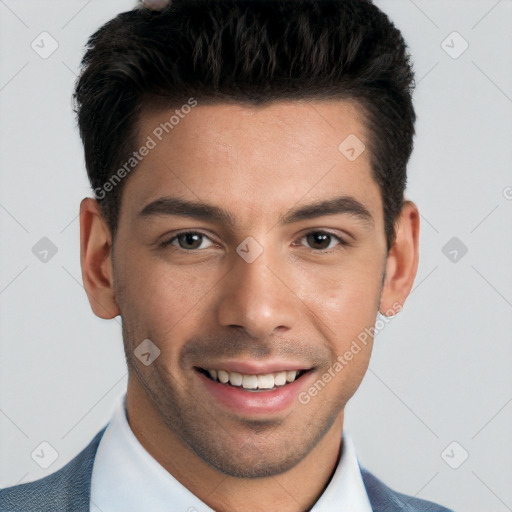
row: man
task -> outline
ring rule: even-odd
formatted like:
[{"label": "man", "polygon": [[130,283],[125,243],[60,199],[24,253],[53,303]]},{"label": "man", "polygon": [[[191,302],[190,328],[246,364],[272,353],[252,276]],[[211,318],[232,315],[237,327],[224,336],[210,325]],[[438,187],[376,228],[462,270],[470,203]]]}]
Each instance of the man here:
[{"label": "man", "polygon": [[145,6],[117,16],[90,38],[75,94],[80,132],[84,145],[87,170],[96,197],[83,199],[80,210],[82,275],[92,309],[102,319],[122,317],[124,346],[129,372],[128,388],[107,427],[69,464],[49,477],[1,491],[1,510],[200,511],[442,511],[446,508],[395,492],[359,465],[351,439],[343,433],[344,407],[360,385],[370,361],[376,315],[392,316],[400,311],[412,287],[418,264],[419,214],[415,204],[404,199],[406,167],[412,148],[415,116],[411,98],[413,77],[403,37],[384,14],[367,0],[294,1],[236,0],[180,0],[152,11]]}]

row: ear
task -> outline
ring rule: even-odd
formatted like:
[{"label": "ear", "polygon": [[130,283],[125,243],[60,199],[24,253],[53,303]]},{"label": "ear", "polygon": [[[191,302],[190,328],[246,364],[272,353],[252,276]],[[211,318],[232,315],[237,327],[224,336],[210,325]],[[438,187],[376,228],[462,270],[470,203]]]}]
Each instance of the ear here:
[{"label": "ear", "polygon": [[419,260],[419,239],[420,223],[418,207],[412,201],[405,201],[398,222],[395,241],[388,254],[386,262],[386,272],[380,302],[380,312],[386,316],[392,316],[400,311],[412,288],[417,271]]},{"label": "ear", "polygon": [[82,279],[93,312],[99,317],[105,319],[112,319],[121,313],[115,299],[112,260],[112,243],[110,231],[104,219],[98,202],[91,198],[84,198],[80,205],[80,235]]}]

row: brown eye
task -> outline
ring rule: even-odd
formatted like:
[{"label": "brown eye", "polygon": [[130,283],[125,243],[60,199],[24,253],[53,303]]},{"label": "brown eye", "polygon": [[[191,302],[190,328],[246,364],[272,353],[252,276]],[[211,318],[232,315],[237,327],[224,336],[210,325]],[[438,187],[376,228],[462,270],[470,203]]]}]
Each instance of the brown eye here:
[{"label": "brown eye", "polygon": [[328,234],[319,232],[315,232],[306,236],[307,241],[311,248],[316,249],[323,250],[328,248],[331,241],[331,236]]},{"label": "brown eye", "polygon": [[176,246],[181,249],[189,251],[200,249],[205,249],[211,246],[211,242],[207,236],[201,233],[197,232],[184,232],[176,235],[170,239],[161,243],[162,247],[166,247],[170,245]]},{"label": "brown eye", "polygon": [[338,245],[347,245],[341,238],[333,234],[327,232],[319,231],[314,231],[301,238],[306,239],[308,246],[312,249],[320,251],[331,249]]},{"label": "brown eye", "polygon": [[192,249],[196,249],[201,246],[202,240],[202,235],[195,233],[183,233],[185,234],[178,235],[177,238],[179,244],[181,248],[189,250]]}]

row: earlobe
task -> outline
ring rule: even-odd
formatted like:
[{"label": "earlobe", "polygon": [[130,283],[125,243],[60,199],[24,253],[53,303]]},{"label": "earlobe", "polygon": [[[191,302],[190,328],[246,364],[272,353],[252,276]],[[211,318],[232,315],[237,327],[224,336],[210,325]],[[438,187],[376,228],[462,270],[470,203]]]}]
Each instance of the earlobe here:
[{"label": "earlobe", "polygon": [[99,317],[105,319],[111,319],[120,314],[119,308],[115,299],[112,260],[112,244],[110,231],[104,219],[98,202],[91,198],[84,198],[80,206],[80,235],[82,279],[93,312]]},{"label": "earlobe", "polygon": [[419,240],[420,222],[418,208],[412,201],[406,201],[403,205],[397,229],[395,243],[390,249],[386,262],[386,275],[382,291],[379,311],[386,316],[392,316],[401,310],[412,288],[417,271],[419,260]]}]

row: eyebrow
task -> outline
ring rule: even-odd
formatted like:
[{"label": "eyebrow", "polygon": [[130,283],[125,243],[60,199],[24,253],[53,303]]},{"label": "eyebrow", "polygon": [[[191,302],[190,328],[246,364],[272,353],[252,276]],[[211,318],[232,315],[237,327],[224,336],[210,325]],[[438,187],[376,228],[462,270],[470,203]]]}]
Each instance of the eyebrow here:
[{"label": "eyebrow", "polygon": [[373,227],[374,223],[373,218],[370,212],[361,202],[354,198],[349,196],[340,196],[330,199],[317,201],[308,205],[302,206],[292,210],[283,217],[280,217],[280,223],[284,225],[303,220],[330,215],[347,214],[354,217],[369,227]]},{"label": "eyebrow", "polygon": [[[235,217],[228,211],[220,207],[197,201],[192,201],[175,197],[162,197],[148,204],[139,212],[138,217],[147,218],[153,216],[176,216],[193,218],[203,220],[213,221],[233,227],[236,225]],[[370,228],[374,226],[373,217],[367,208],[355,198],[348,196],[341,196],[319,201],[310,204],[297,207],[280,217],[278,222],[284,226],[301,220],[305,220],[323,216],[344,214],[352,216]]]}]

